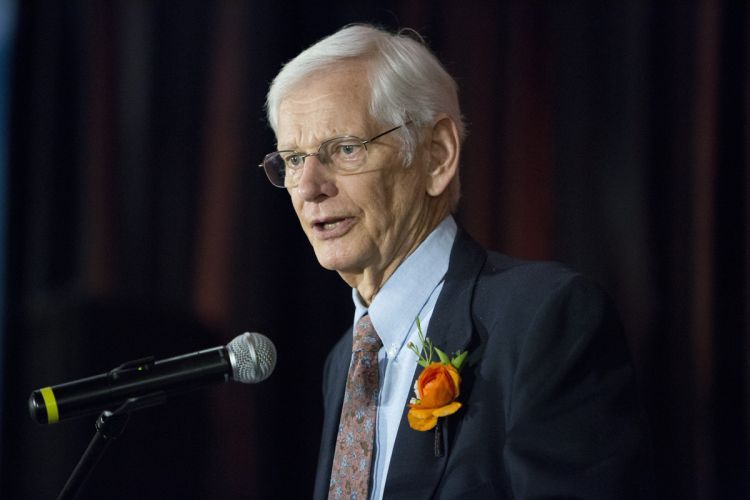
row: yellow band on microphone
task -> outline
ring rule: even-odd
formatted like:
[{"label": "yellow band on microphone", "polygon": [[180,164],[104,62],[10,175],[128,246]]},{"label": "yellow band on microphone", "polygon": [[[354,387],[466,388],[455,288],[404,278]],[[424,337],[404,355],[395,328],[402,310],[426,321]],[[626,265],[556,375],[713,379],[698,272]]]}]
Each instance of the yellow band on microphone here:
[{"label": "yellow band on microphone", "polygon": [[59,422],[59,416],[57,404],[53,391],[51,387],[45,387],[40,390],[42,396],[44,400],[48,418],[48,423],[51,424]]}]

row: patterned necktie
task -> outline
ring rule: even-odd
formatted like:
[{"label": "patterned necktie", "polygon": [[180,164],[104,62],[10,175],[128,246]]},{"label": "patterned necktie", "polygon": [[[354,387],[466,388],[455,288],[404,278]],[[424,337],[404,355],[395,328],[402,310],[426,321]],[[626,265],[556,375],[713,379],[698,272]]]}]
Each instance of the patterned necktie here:
[{"label": "patterned necktie", "polygon": [[379,382],[378,361],[378,351],[382,344],[370,320],[369,315],[365,315],[357,323],[353,337],[352,359],[349,371],[341,414],[329,489],[329,499],[364,500],[368,498],[370,484]]}]

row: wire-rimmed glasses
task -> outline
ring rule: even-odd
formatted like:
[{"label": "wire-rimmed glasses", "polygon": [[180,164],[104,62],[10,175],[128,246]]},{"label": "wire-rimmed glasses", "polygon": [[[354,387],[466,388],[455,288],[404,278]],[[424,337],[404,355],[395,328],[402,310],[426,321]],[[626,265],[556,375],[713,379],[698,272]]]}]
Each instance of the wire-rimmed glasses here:
[{"label": "wire-rimmed glasses", "polygon": [[267,154],[258,166],[263,168],[271,184],[280,188],[291,188],[297,186],[302,174],[305,158],[312,156],[317,156],[319,161],[338,173],[348,174],[355,173],[364,166],[367,160],[367,145],[378,139],[411,123],[411,120],[401,125],[394,127],[367,140],[354,136],[346,136],[329,139],[321,143],[317,151],[312,153],[303,153],[292,150],[277,151]]}]

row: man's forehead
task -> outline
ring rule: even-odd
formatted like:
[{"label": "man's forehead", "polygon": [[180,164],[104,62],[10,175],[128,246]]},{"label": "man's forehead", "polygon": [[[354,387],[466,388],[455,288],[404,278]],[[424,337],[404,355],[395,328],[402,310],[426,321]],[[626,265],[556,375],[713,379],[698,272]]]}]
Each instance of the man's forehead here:
[{"label": "man's forehead", "polygon": [[356,74],[335,72],[313,78],[307,85],[302,85],[291,91],[281,100],[278,110],[277,138],[279,146],[291,147],[304,146],[313,147],[314,143],[340,135],[365,135],[375,126],[369,112],[369,103],[370,93],[366,78]]},{"label": "man's forehead", "polygon": [[341,87],[317,88],[313,87],[308,89],[303,89],[291,93],[280,102],[279,109],[279,118],[289,119],[290,118],[303,118],[312,113],[334,113],[342,108],[340,106],[349,105],[359,100],[353,92],[347,92],[345,88]]},{"label": "man's forehead", "polygon": [[369,98],[371,91],[365,65],[356,61],[348,64],[340,63],[316,71],[300,78],[286,91],[279,104],[280,108],[285,105],[304,106],[308,105],[315,106],[326,99],[343,100],[361,97]]},{"label": "man's forehead", "polygon": [[328,120],[321,119],[312,121],[302,118],[298,120],[291,118],[279,126],[277,140],[278,149],[290,149],[299,150],[316,148],[323,142],[337,137],[350,136],[356,136],[366,140],[375,128],[374,121],[370,119],[368,114],[364,113],[362,118],[343,119],[339,117]]}]

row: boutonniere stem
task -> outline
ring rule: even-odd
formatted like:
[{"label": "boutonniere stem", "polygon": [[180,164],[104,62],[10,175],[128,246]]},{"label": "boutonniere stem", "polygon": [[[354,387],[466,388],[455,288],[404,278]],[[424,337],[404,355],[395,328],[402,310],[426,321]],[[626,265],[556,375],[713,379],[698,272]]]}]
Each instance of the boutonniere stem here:
[{"label": "boutonniere stem", "polygon": [[438,421],[434,429],[435,434],[434,437],[434,453],[435,457],[440,457],[444,455],[443,441],[441,428],[442,426],[440,421]]}]

